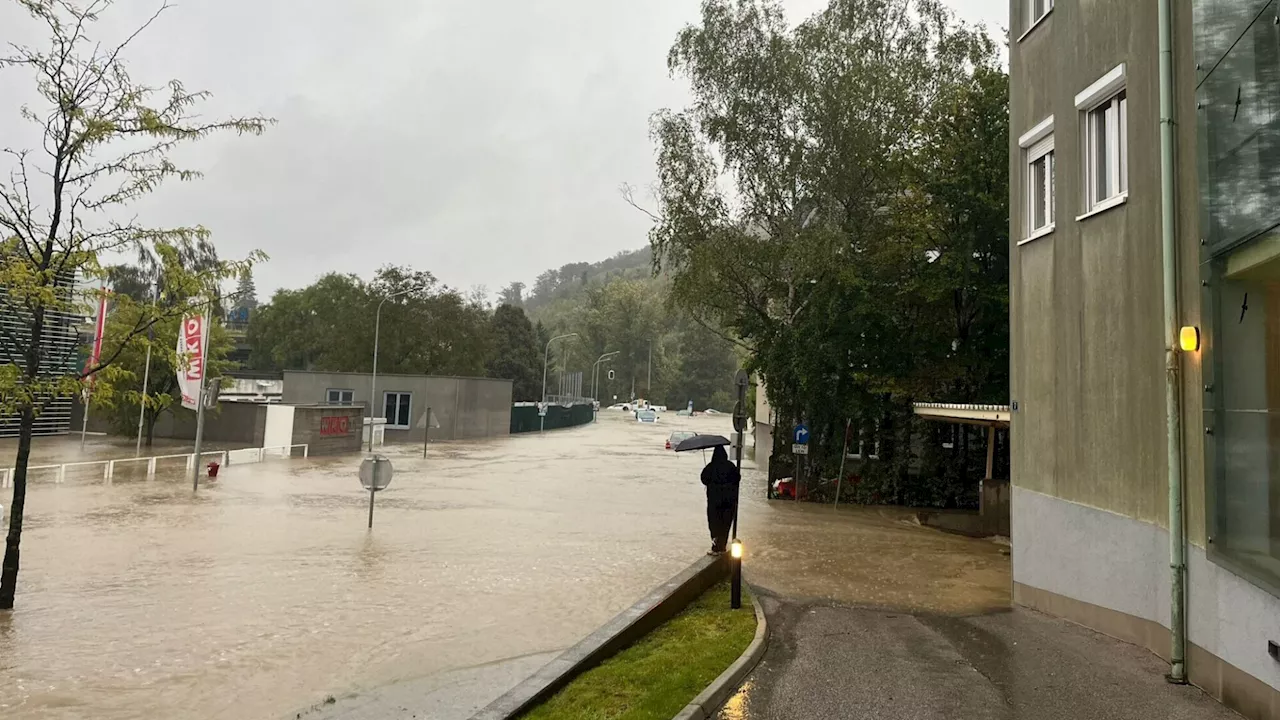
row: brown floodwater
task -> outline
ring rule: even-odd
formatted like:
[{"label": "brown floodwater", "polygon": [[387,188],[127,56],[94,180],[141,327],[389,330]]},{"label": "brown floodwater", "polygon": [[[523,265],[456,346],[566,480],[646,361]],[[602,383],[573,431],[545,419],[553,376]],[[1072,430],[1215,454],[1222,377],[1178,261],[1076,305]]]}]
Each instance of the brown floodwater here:
[{"label": "brown floodwater", "polygon": [[[726,433],[727,419],[663,417],[664,423],[646,427],[606,411],[598,425],[483,442],[433,445],[426,461],[417,445],[384,450],[396,466],[392,487],[378,496],[374,530],[366,530],[368,498],[355,477],[360,457],[282,460],[252,465],[232,465],[193,495],[177,461],[150,480],[120,470],[110,485],[93,472],[71,473],[62,485],[37,474],[28,493],[17,609],[0,615],[0,716],[8,720],[162,718],[288,718],[329,695],[357,692],[502,659],[568,647],[707,549],[699,453],[677,455],[662,449],[666,435],[675,427]],[[77,438],[37,439],[39,462],[74,461],[89,457],[132,456],[133,447],[93,438],[83,454]],[[12,443],[0,445],[0,464],[12,464]]]}]

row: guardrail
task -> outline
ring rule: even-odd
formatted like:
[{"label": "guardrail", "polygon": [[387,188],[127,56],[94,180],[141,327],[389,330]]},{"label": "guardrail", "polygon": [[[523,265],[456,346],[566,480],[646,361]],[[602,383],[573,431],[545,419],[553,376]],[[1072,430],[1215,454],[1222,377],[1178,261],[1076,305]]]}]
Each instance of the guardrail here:
[{"label": "guardrail", "polygon": [[[55,484],[65,483],[68,468],[102,466],[102,480],[109,483],[114,477],[117,466],[135,463],[146,463],[147,478],[151,480],[156,474],[157,461],[185,459],[185,471],[190,473],[196,462],[195,453],[187,453],[136,458],[123,458],[69,463],[28,466],[28,472],[44,470],[56,470]],[[232,450],[207,451],[200,453],[200,460],[210,457],[221,458],[220,464],[224,466],[259,463],[270,457],[293,458],[294,448],[301,448],[301,457],[309,457],[309,444],[297,444]],[[0,468],[0,488],[11,488],[16,468]]]}]

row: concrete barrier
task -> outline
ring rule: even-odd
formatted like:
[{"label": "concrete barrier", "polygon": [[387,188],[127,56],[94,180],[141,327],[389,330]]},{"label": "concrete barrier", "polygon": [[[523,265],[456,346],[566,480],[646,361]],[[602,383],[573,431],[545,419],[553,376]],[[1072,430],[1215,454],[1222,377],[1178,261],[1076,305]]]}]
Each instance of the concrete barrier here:
[{"label": "concrete barrier", "polygon": [[676,615],[717,582],[728,576],[730,566],[727,555],[702,557],[680,573],[656,588],[645,597],[552,661],[532,676],[473,715],[471,720],[507,720],[546,700],[579,675],[596,666],[633,643]]}]

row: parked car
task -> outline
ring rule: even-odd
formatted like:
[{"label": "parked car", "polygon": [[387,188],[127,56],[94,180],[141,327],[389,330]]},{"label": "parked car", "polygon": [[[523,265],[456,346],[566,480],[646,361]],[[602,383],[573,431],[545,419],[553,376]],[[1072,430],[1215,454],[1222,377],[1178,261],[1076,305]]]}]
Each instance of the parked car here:
[{"label": "parked car", "polygon": [[688,438],[696,436],[697,433],[690,431],[679,430],[671,433],[666,441],[665,449],[669,450],[673,450],[679,443]]},{"label": "parked car", "polygon": [[658,422],[658,415],[656,411],[647,408],[636,411],[635,416],[637,421],[641,423],[654,423]]}]

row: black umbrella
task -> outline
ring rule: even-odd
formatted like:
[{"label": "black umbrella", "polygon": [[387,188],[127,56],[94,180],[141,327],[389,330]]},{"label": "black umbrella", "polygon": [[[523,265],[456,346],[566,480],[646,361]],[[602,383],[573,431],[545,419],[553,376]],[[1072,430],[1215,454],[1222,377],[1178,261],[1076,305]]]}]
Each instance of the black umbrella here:
[{"label": "black umbrella", "polygon": [[717,435],[709,435],[699,434],[679,442],[674,449],[678,452],[694,450],[700,450],[720,446],[727,446],[731,444],[727,438]]}]

